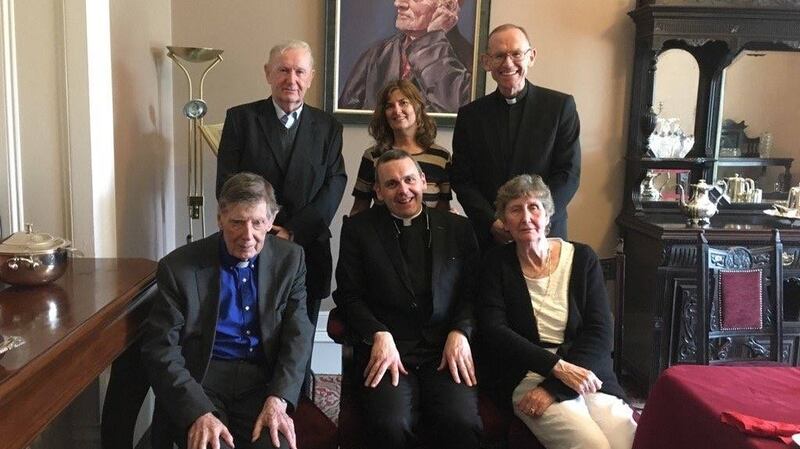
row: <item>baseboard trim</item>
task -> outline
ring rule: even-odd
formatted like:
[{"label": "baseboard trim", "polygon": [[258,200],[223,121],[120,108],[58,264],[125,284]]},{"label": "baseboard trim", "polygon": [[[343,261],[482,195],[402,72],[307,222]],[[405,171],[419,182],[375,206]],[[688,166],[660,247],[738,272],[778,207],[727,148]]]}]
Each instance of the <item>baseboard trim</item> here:
[{"label": "baseboard trim", "polygon": [[322,310],[319,315],[314,338],[314,349],[312,359],[312,369],[315,373],[336,374],[341,374],[341,346],[330,338],[327,333],[327,324],[330,313],[330,310]]},{"label": "baseboard trim", "polygon": [[315,331],[314,342],[317,343],[334,343],[334,341],[328,336],[327,331],[327,322],[329,317],[330,311],[320,311],[317,324]]}]

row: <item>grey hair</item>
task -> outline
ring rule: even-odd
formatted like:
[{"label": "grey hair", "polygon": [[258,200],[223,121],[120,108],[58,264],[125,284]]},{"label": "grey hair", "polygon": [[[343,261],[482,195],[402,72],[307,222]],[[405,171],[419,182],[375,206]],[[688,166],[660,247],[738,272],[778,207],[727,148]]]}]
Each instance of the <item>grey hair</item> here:
[{"label": "grey hair", "polygon": [[555,212],[555,208],[553,198],[550,190],[540,175],[535,175],[522,174],[511,179],[501,186],[498,190],[494,205],[495,205],[495,218],[503,220],[506,208],[510,202],[516,199],[524,197],[532,197],[537,199],[541,202],[548,217],[552,217]]},{"label": "grey hair", "polygon": [[273,61],[277,57],[292,49],[300,49],[306,51],[310,58],[311,67],[314,68],[314,60],[312,51],[310,46],[307,42],[300,40],[293,39],[281,43],[272,47],[270,51],[268,60],[265,66],[270,68]]},{"label": "grey hair", "polygon": [[224,213],[229,206],[237,204],[255,205],[262,202],[266,203],[268,217],[273,219],[280,209],[275,197],[275,193],[272,185],[261,176],[247,172],[241,172],[229,178],[223,185],[220,192],[218,200],[218,213]]},{"label": "grey hair", "polygon": [[411,160],[414,164],[416,168],[418,173],[421,177],[424,174],[419,163],[407,153],[405,151],[397,149],[392,149],[385,152],[376,160],[374,170],[375,168],[375,183],[379,183],[378,174],[378,170],[379,166],[385,164],[389,162],[400,160],[407,159]]}]

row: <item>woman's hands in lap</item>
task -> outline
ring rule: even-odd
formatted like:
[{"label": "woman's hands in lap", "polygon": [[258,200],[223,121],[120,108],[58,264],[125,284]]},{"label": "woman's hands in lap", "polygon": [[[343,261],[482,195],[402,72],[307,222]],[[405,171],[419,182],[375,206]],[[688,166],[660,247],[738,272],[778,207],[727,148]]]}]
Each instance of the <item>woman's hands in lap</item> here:
[{"label": "woman's hands in lap", "polygon": [[602,387],[602,383],[592,371],[566,361],[562,359],[557,362],[552,371],[552,374],[571,389],[582,395],[597,392]]},{"label": "woman's hands in lap", "polygon": [[532,417],[540,417],[547,409],[551,405],[555,402],[555,399],[548,391],[541,387],[536,387],[526,393],[516,405],[517,408],[521,413],[526,414]]}]

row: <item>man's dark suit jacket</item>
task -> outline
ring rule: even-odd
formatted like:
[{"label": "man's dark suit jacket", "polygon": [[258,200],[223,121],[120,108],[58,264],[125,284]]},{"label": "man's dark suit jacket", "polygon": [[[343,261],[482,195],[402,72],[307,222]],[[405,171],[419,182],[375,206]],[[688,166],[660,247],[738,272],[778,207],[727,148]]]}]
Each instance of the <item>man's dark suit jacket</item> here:
[{"label": "man's dark suit jacket", "polygon": [[485,256],[479,289],[478,308],[479,326],[485,350],[480,355],[485,356],[480,365],[487,369],[481,379],[485,387],[494,387],[501,405],[510,406],[512,392],[529,370],[546,377],[541,385],[559,401],[577,398],[577,393],[549,373],[559,358],[593,371],[603,383],[601,392],[624,398],[624,393],[617,381],[612,364],[613,325],[602,272],[597,256],[589,246],[573,242],[575,248],[568,288],[568,316],[563,342],[555,355],[545,350],[540,344],[539,335],[530,297],[516,253],[515,243],[492,248]]},{"label": "man's dark suit jacket", "polygon": [[510,146],[508,136],[501,132],[501,116],[504,112],[502,95],[496,91],[461,108],[457,116],[453,139],[453,159],[451,182],[458,199],[472,223],[482,248],[491,246],[490,226],[494,221],[494,203],[498,189],[508,180],[520,174],[539,174],[550,188],[555,204],[555,212],[551,221],[551,235],[564,238],[566,234],[567,206],[578,188],[580,173],[579,119],[572,96],[533,85],[526,81],[525,105],[515,145],[509,158],[504,157],[502,148]]},{"label": "man's dark suit jacket", "polygon": [[[386,207],[375,206],[346,220],[342,228],[339,259],[337,269],[337,287],[333,297],[349,329],[354,330],[359,339],[365,343],[371,343],[374,332],[390,331],[402,358],[422,340],[444,346],[449,331],[460,330],[470,339],[474,330],[472,273],[477,252],[477,243],[468,221],[462,217],[435,209],[426,208],[429,215],[432,264],[432,315],[422,319],[417,312],[416,300],[400,247],[397,230]],[[359,350],[368,350],[363,346]]]},{"label": "man's dark suit jacket", "polygon": [[[145,325],[142,349],[144,363],[159,406],[169,415],[173,435],[183,435],[198,417],[216,409],[200,385],[210,362],[219,310],[220,272],[219,254],[221,234],[218,233],[177,249],[159,261],[157,275],[158,295]],[[305,267],[302,247],[268,234],[258,260],[258,297],[260,332],[266,361],[266,376],[269,380],[269,394],[288,400],[290,409],[296,407],[311,351],[314,329],[306,314]]]},{"label": "man's dark suit jacket", "polygon": [[271,98],[228,109],[219,148],[217,175],[217,197],[226,179],[235,174],[246,171],[260,175],[273,185],[281,209],[274,223],[289,229],[294,235],[294,241],[305,249],[308,271],[307,286],[309,299],[317,301],[329,295],[332,271],[332,258],[330,250],[330,224],[341,200],[347,179],[342,154],[342,125],[329,114],[306,104],[301,112],[294,149],[286,155],[281,144],[279,127],[284,127],[277,118]]}]

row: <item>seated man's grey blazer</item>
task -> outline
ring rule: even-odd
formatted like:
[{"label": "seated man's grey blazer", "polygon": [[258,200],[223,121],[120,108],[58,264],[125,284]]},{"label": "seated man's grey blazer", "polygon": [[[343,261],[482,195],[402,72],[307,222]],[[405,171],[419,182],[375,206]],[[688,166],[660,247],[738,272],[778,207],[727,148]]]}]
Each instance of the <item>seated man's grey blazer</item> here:
[{"label": "seated man's grey blazer", "polygon": [[[197,418],[216,409],[203,390],[202,384],[211,356],[219,310],[221,233],[210,236],[177,249],[159,261],[157,276],[158,294],[145,325],[142,349],[143,360],[158,404],[170,418],[172,435],[184,434]],[[305,264],[303,251],[300,246],[267,234],[258,262],[258,298],[261,339],[266,361],[266,376],[269,381],[269,394],[283,398],[288,402],[289,410],[296,408],[311,350],[314,331],[306,312]]]}]

